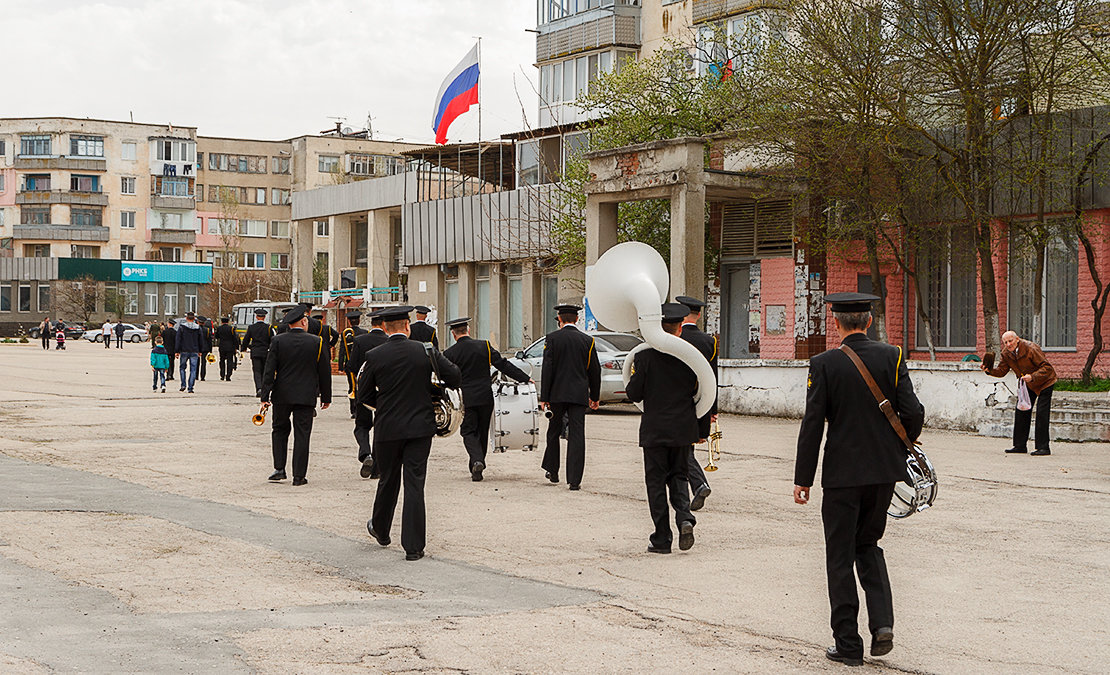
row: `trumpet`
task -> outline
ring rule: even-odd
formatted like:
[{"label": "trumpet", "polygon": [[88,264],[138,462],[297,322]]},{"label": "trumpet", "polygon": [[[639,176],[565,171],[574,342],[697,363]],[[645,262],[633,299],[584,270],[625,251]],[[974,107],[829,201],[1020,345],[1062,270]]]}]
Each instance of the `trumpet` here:
[{"label": "trumpet", "polygon": [[707,440],[708,460],[707,466],[703,467],[705,471],[716,471],[718,468],[717,464],[721,458],[720,443],[724,433],[720,431],[718,423],[714,421],[711,427],[711,431]]},{"label": "trumpet", "polygon": [[252,416],[252,423],[257,426],[261,426],[265,423],[265,419],[268,405],[262,404],[259,410],[256,414]]},{"label": "trumpet", "polygon": [[210,352],[205,357],[206,361],[210,364],[216,362],[216,355]]}]

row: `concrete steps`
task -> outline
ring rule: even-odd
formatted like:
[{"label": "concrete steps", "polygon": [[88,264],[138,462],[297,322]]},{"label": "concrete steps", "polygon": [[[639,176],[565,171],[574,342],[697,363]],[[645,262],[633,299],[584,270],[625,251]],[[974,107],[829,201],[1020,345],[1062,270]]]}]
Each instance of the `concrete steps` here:
[{"label": "concrete steps", "polygon": [[[1050,438],[1054,440],[1077,441],[1110,441],[1110,397],[1106,393],[1054,392],[1050,417]],[[1014,412],[1016,405],[1016,396],[1010,396],[1009,400],[992,406],[979,424],[977,430],[980,435],[1005,438],[1012,438]],[[1035,417],[1030,437],[1035,430]]]}]

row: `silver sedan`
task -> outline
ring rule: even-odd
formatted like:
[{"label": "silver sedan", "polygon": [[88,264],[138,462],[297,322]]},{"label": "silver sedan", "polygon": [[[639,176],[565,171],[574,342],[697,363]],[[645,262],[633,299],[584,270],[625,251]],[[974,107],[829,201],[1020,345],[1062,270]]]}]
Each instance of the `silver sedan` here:
[{"label": "silver sedan", "polygon": [[[622,376],[622,370],[625,358],[628,352],[644,341],[632,334],[612,332],[588,331],[585,333],[594,338],[602,373],[600,403],[616,403],[628,401]],[[543,354],[546,337],[536,341],[524,350],[520,351],[510,360],[536,381],[538,392],[540,386]]]}]

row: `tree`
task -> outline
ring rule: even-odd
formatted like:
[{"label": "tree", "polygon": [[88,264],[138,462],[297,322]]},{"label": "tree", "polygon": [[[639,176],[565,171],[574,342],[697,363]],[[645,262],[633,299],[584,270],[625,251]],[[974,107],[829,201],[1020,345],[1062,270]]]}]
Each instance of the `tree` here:
[{"label": "tree", "polygon": [[[99,283],[89,275],[77,279],[55,281],[52,290],[54,306],[59,316],[74,317],[84,324],[89,324],[96,312],[99,292]],[[124,307],[120,293],[115,289],[106,289],[104,296],[104,311],[110,315],[121,315]]]}]

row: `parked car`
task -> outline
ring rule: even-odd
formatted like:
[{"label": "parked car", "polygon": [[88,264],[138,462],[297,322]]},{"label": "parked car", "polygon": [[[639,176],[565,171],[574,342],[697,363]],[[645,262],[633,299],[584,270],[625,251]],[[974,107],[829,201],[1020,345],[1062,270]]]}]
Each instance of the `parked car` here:
[{"label": "parked car", "polygon": [[[67,339],[74,339],[81,338],[85,332],[85,328],[82,324],[75,322],[52,322],[52,332],[50,337],[53,338],[60,323],[64,327],[64,331]],[[38,339],[40,336],[40,325],[36,325],[27,332],[31,339]]]},{"label": "parked car", "polygon": [[[594,338],[602,374],[600,403],[619,403],[627,400],[622,374],[624,360],[628,352],[644,341],[640,337],[626,333],[589,331],[586,334]],[[546,337],[536,341],[524,350],[520,351],[510,360],[533,378],[539,387],[541,380],[542,360]]]},{"label": "parked car", "polygon": [[[149,336],[145,328],[128,323],[124,323],[125,330],[124,335],[124,340],[134,343],[138,343],[148,340]],[[85,331],[80,338],[93,342],[102,342],[102,327],[98,327],[91,330]],[[115,328],[116,324],[111,324],[112,328],[112,339],[115,340]]]}]

